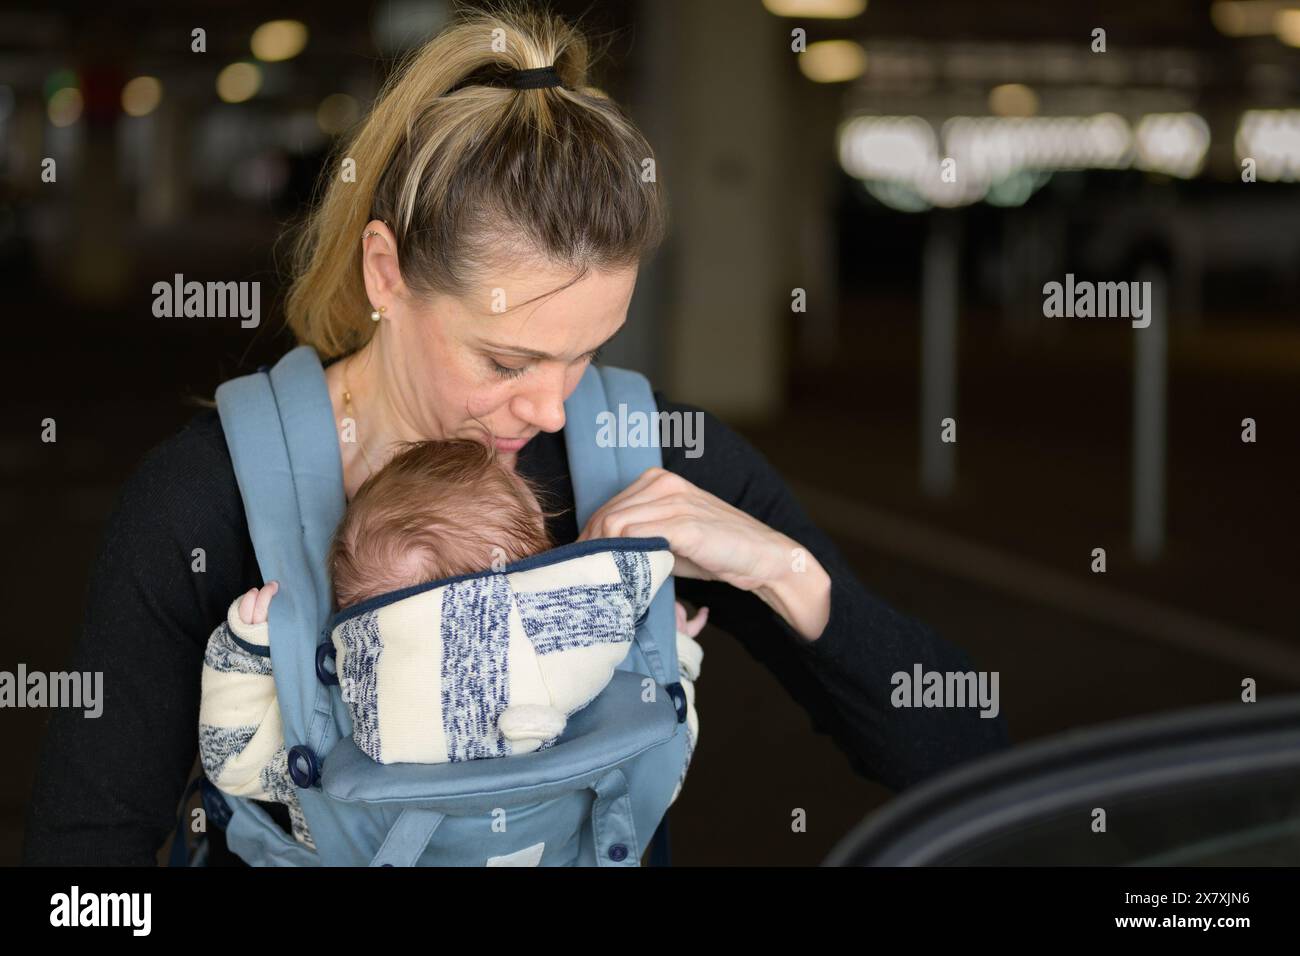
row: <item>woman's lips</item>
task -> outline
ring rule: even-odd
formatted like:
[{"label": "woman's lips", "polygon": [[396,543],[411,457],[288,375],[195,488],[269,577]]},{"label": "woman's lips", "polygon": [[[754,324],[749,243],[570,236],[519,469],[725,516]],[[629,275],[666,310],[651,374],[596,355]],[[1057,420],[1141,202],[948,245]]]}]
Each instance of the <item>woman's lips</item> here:
[{"label": "woman's lips", "polygon": [[494,439],[495,448],[500,452],[516,452],[522,449],[532,438],[518,438],[510,439],[498,438]]}]

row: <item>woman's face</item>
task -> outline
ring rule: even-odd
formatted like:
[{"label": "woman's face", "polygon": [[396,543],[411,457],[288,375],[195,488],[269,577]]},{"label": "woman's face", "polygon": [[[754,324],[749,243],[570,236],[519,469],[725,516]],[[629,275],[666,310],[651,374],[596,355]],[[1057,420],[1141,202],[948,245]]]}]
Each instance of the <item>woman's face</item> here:
[{"label": "woman's face", "polygon": [[[519,450],[541,431],[556,432],[565,425],[564,401],[576,387],[593,356],[624,324],[638,269],[591,273],[555,293],[547,294],[572,280],[572,273],[539,266],[521,266],[509,273],[498,273],[465,298],[442,296],[427,302],[400,295],[396,314],[391,304],[385,317],[383,367],[388,380],[383,384],[396,413],[415,432],[426,438],[465,438],[488,442],[483,425],[492,432],[500,459],[513,469]],[[386,301],[381,293],[372,293],[375,304]]]}]

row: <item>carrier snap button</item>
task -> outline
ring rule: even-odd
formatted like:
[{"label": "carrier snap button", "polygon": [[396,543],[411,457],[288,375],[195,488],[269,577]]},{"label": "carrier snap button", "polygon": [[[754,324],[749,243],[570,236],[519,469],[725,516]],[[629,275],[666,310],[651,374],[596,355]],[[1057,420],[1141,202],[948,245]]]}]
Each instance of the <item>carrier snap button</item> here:
[{"label": "carrier snap button", "polygon": [[688,713],[687,698],[683,687],[680,681],[665,685],[665,686],[674,704],[677,715],[677,719],[678,723],[686,722]]},{"label": "carrier snap button", "polygon": [[201,793],[202,803],[209,821],[223,829],[227,827],[232,816],[232,810],[219,791],[205,776],[201,785]]},{"label": "carrier snap button", "polygon": [[318,680],[326,686],[340,684],[336,668],[336,648],[330,640],[318,645],[315,657],[315,667]]},{"label": "carrier snap button", "polygon": [[302,788],[309,788],[315,785],[319,778],[319,764],[316,756],[310,748],[303,745],[297,745],[290,749],[287,756],[288,770],[291,778],[296,785]]},{"label": "carrier snap button", "polygon": [[621,862],[627,858],[628,854],[628,848],[622,843],[612,845],[608,852],[609,858],[615,862]]}]

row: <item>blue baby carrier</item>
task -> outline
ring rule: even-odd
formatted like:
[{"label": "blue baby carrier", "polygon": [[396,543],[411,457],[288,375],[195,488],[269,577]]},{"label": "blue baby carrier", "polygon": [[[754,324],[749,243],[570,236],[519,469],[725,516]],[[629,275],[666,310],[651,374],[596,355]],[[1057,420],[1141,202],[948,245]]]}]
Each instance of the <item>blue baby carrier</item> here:
[{"label": "blue baby carrier", "polygon": [[[291,775],[316,849],[294,840],[255,801],[223,794],[201,779],[209,820],[224,827],[229,848],[251,865],[308,866],[328,865],[417,866],[453,865],[638,866],[654,835],[651,863],[667,864],[666,811],[689,758],[686,697],[679,681],[672,579],[665,581],[636,627],[634,644],[602,693],[574,716],[553,746],[527,754],[440,764],[379,764],[363,755],[353,740],[351,718],[331,666],[332,593],[326,567],[326,550],[346,507],[336,427],[320,358],[310,346],[299,346],[271,368],[225,382],[215,393],[261,574],[282,585],[270,608],[271,656]],[[653,416],[656,410],[647,379],[631,371],[592,365],[567,401],[564,433],[579,529],[597,508],[661,460],[659,446],[604,447],[597,440],[598,414],[626,408]],[[581,554],[591,541],[554,549]]]}]

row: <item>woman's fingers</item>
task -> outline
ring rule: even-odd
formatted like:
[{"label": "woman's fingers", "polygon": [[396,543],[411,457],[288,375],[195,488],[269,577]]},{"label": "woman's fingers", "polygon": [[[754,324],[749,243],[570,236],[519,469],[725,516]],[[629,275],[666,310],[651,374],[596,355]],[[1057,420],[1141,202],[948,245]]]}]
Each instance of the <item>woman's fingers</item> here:
[{"label": "woman's fingers", "polygon": [[649,468],[633,482],[594,511],[579,536],[579,540],[609,536],[601,531],[607,516],[613,511],[635,504],[657,499],[675,491],[681,491],[683,486],[689,486],[688,482],[661,468]]},{"label": "woman's fingers", "polygon": [[[691,506],[675,499],[663,500],[653,500],[616,509],[599,518],[594,517],[588,526],[592,529],[591,537],[596,538],[634,536],[627,534],[627,529],[635,524],[643,529],[635,536],[642,537],[667,536],[667,520],[692,515]],[[661,530],[655,530],[660,523],[666,526]]]},{"label": "woman's fingers", "polygon": [[659,468],[646,470],[633,484],[593,513],[578,539],[622,537],[665,537],[675,558],[673,572],[676,576],[706,580],[720,580],[746,591],[756,590],[783,576],[787,553],[795,544],[759,520],[676,475]]}]

